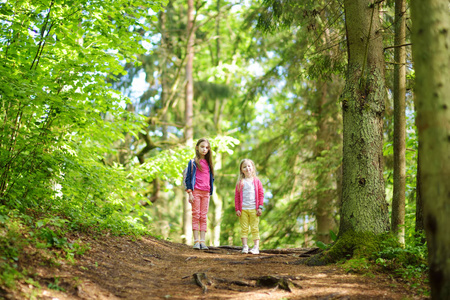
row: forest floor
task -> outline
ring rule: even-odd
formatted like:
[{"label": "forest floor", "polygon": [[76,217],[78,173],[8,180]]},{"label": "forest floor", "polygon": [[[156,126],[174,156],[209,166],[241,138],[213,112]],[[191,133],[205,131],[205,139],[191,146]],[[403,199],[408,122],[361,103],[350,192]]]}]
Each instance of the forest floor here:
[{"label": "forest floor", "polygon": [[208,251],[194,250],[191,246],[147,237],[137,238],[108,236],[96,238],[78,236],[73,238],[80,239],[89,244],[90,249],[73,263],[61,259],[56,263],[46,263],[41,254],[35,250],[31,251],[28,260],[19,262],[33,272],[33,281],[20,281],[14,290],[5,290],[0,287],[0,299],[86,299],[324,299],[427,299],[413,293],[406,283],[394,279],[386,274],[365,275],[349,274],[337,265],[319,266],[312,267],[303,264],[304,260],[318,250],[301,248],[289,249],[265,250],[258,255],[242,254],[239,247],[211,247]]}]

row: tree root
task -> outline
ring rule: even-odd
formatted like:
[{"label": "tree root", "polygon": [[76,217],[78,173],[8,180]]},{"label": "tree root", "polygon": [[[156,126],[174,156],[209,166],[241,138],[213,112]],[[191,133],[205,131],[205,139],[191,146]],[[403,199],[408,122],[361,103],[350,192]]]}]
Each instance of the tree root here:
[{"label": "tree root", "polygon": [[[291,280],[299,280],[303,278],[288,276],[274,276],[268,275],[259,277],[249,278],[247,279],[252,281],[256,281],[256,284],[247,281],[237,280],[232,280],[220,278],[212,278],[212,280],[207,277],[206,273],[194,273],[193,277],[197,285],[202,288],[204,294],[206,294],[208,290],[208,286],[210,286],[215,282],[215,287],[219,289],[224,289],[237,290],[227,285],[234,285],[244,287],[249,287],[253,288],[258,287],[279,288],[287,291],[292,292],[294,288],[302,288],[301,286]],[[222,286],[219,284],[226,284],[227,286]]]},{"label": "tree root", "polygon": [[256,285],[260,287],[280,288],[289,292],[293,292],[292,291],[294,287],[298,288],[302,288],[301,286],[293,282],[290,277],[282,277],[267,275],[268,276],[257,277],[259,278],[254,278],[252,279],[256,280]]},{"label": "tree root", "polygon": [[240,246],[232,246],[226,245],[222,245],[217,247],[219,249],[223,249],[237,251],[241,251],[242,249],[242,247]]},{"label": "tree root", "polygon": [[225,283],[232,284],[240,286],[255,287],[255,285],[244,281],[236,280],[231,280],[219,278],[215,278],[213,279],[220,283]]},{"label": "tree root", "polygon": [[202,288],[204,294],[206,294],[208,289],[207,286],[207,285],[211,285],[212,283],[208,278],[206,274],[207,273],[194,273],[193,276],[194,279],[196,284]]},{"label": "tree root", "polygon": [[289,254],[308,253],[317,249],[315,248],[289,248],[287,249],[272,249],[260,250],[260,253],[275,254]]}]

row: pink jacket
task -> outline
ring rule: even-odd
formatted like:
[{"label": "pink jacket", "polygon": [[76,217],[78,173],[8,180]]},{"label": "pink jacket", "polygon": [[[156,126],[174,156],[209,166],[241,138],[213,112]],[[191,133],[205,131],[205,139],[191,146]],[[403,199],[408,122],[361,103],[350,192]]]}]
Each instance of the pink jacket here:
[{"label": "pink jacket", "polygon": [[[256,208],[257,210],[260,206],[262,209],[264,198],[264,192],[261,181],[257,178],[254,178],[253,182],[255,187],[255,195]],[[236,186],[235,191],[235,211],[242,211],[243,195],[243,188],[239,188],[244,184],[240,181]]]}]

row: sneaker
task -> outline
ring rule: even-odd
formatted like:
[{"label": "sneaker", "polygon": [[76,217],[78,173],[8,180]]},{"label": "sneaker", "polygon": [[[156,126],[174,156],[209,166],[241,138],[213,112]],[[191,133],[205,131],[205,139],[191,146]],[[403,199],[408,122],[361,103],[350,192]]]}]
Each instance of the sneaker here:
[{"label": "sneaker", "polygon": [[242,249],[242,253],[247,254],[249,250],[248,245],[244,245]]},{"label": "sneaker", "polygon": [[248,251],[252,254],[259,254],[260,253],[258,248],[254,247]]},{"label": "sneaker", "polygon": [[200,250],[201,248],[201,247],[200,243],[196,242],[193,247],[193,249]]},{"label": "sneaker", "polygon": [[204,250],[208,250],[209,249],[204,243],[200,243],[200,248],[198,249]]}]

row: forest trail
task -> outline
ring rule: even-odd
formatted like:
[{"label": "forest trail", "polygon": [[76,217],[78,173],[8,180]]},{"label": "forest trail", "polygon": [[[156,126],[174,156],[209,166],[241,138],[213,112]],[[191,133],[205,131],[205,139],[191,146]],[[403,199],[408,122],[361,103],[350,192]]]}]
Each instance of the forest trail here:
[{"label": "forest trail", "polygon": [[[284,249],[263,251],[260,255],[241,254],[238,247],[211,247],[209,251],[194,250],[189,246],[148,237],[133,240],[128,237],[114,237],[108,236],[95,239],[87,237],[75,237],[89,243],[91,249],[74,264],[65,262],[58,266],[43,266],[36,257],[25,263],[36,272],[35,280],[39,281],[42,287],[39,291],[31,291],[31,284],[21,283],[13,295],[3,295],[11,299],[31,299],[24,296],[34,294],[37,299],[228,299],[394,299],[423,299],[413,295],[406,285],[397,282],[385,275],[367,276],[348,274],[335,265],[313,267],[302,264],[303,259],[318,249]],[[272,276],[280,280],[279,284],[262,286],[267,280],[258,280],[265,276]],[[200,285],[194,280],[194,273],[198,278]],[[201,283],[206,284],[203,291]],[[201,277],[206,273],[207,279]]]}]

